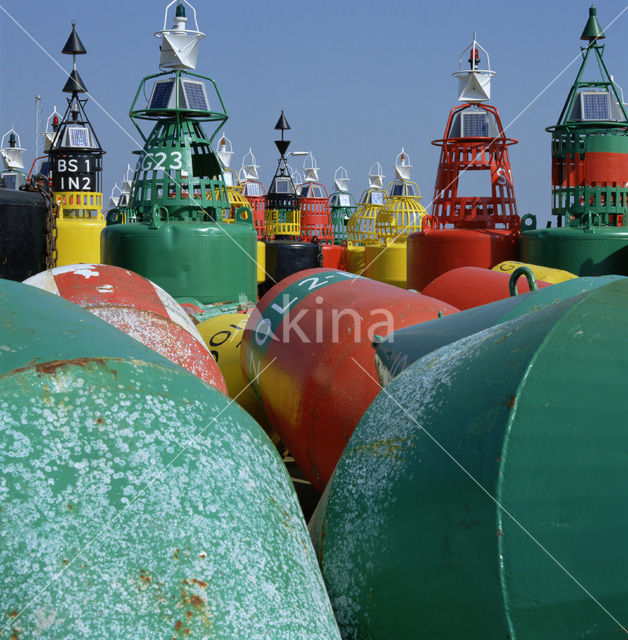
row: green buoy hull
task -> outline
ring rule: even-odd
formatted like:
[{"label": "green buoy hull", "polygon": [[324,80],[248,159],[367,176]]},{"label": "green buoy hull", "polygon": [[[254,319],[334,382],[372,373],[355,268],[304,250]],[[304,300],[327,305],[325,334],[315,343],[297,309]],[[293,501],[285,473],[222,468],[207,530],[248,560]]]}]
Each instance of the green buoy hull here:
[{"label": "green buoy hull", "polygon": [[[621,636],[620,623],[628,619],[628,478],[626,468],[628,402],[623,375],[628,364],[628,280],[621,279],[583,295],[574,305],[570,299],[462,339],[419,360],[389,384],[368,409],[349,442],[309,526],[343,638],[438,638],[442,640],[465,638],[535,640],[613,639]],[[599,602],[590,597],[564,569],[570,572]]]},{"label": "green buoy hull", "polygon": [[0,612],[4,637],[53,639],[104,638],[200,638],[216,640],[277,637],[327,640],[340,637],[292,485],[275,448],[254,420],[222,394],[84,310],[60,298],[25,285],[0,281],[0,379],[3,385],[0,406]]},{"label": "green buoy hull", "polygon": [[176,299],[191,298],[203,304],[222,302],[238,302],[240,296],[245,296],[248,301],[256,301],[256,270],[257,236],[251,224],[222,224],[186,221],[162,223],[155,229],[145,224],[121,224],[106,226],[101,235],[101,258],[103,263],[123,267],[140,274],[159,285]]},{"label": "green buoy hull", "polygon": [[611,227],[572,228],[564,227],[526,231],[521,234],[520,247],[521,260],[528,263],[566,270],[579,276],[628,275],[628,228]]}]

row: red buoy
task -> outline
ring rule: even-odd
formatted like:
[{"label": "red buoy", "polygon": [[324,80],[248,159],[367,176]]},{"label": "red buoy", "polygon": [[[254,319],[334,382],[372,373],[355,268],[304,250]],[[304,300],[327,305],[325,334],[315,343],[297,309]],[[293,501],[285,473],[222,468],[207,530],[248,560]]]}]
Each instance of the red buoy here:
[{"label": "red buoy", "polygon": [[[423,289],[423,294],[440,299],[462,310],[490,303],[510,296],[509,286],[511,274],[477,267],[460,267],[447,272],[439,276]],[[525,277],[520,277],[516,284],[518,293],[524,293],[531,290]],[[551,284],[537,279],[536,283],[539,288],[545,287]]]},{"label": "red buoy", "polygon": [[302,241],[311,241],[316,238],[321,244],[332,244],[334,240],[330,206],[328,193],[324,185],[318,181],[318,168],[314,157],[310,152],[304,164],[305,180],[297,189],[300,203],[300,236]]},{"label": "red buoy", "polygon": [[[483,103],[490,99],[490,81],[495,72],[491,70],[487,52],[474,40],[460,56],[459,70],[453,74],[459,81],[459,101],[463,103],[451,109],[443,138],[432,142],[441,149],[433,200],[432,216],[424,222],[423,230],[408,236],[407,269],[408,287],[420,290],[438,275],[460,266],[492,267],[501,260],[517,259],[520,221],[517,211],[508,150],[517,141],[506,136],[496,107]],[[485,184],[490,187],[490,194],[468,193],[463,187],[465,182],[486,175]],[[486,64],[482,67],[479,51],[485,54]],[[465,60],[469,63],[469,69],[462,68]],[[481,189],[474,180],[473,189]]]},{"label": "red buoy", "polygon": [[442,274],[460,267],[471,266],[488,269],[504,261],[515,259],[518,254],[519,235],[504,229],[440,229],[426,228],[426,221],[422,232],[411,234],[407,241],[407,288],[423,291],[426,285]]},{"label": "red buoy", "polygon": [[267,417],[311,483],[321,491],[328,481],[349,438],[365,410],[380,390],[371,343],[375,334],[384,335],[395,329],[436,318],[441,313],[448,314],[458,310],[452,306],[423,295],[341,271],[326,269],[310,269],[287,277],[269,291],[260,301],[247,323],[242,340],[241,361],[244,371],[262,402]]},{"label": "red buoy", "polygon": [[321,245],[322,259],[322,266],[326,268],[335,269],[343,269],[345,264],[345,255],[346,247],[338,245]]},{"label": "red buoy", "polygon": [[157,285],[132,271],[109,265],[75,264],[55,268],[30,277],[25,283],[58,295],[84,308],[170,360],[178,364],[220,391],[227,393],[226,383],[216,363],[191,319],[172,297]]}]

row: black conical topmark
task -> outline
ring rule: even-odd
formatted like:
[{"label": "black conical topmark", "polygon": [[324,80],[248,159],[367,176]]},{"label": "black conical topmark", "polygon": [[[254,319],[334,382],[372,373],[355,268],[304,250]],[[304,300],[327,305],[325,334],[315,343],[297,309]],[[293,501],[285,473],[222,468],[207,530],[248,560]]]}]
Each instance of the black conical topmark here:
[{"label": "black conical topmark", "polygon": [[87,89],[76,69],[74,69],[70,74],[62,91],[68,93],[86,93]]},{"label": "black conical topmark", "polygon": [[284,140],[276,140],[274,141],[279,151],[281,156],[284,156],[286,151],[290,144],[290,141]]},{"label": "black conical topmark", "polygon": [[282,131],[291,129],[290,125],[288,123],[287,119],[285,118],[283,110],[282,109],[281,115],[277,122],[278,123],[274,126],[275,130],[282,130]]},{"label": "black conical topmark", "polygon": [[72,26],[72,31],[65,45],[62,50],[62,54],[75,55],[86,54],[86,50],[83,44],[75,30],[75,24],[73,21]]}]

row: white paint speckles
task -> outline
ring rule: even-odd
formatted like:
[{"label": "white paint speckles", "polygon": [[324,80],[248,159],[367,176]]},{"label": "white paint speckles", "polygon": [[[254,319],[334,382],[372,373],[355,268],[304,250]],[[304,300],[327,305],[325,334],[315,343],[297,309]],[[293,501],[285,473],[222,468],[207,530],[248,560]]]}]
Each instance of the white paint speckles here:
[{"label": "white paint speckles", "polygon": [[[405,467],[407,457],[425,435],[418,425],[429,425],[430,416],[436,414],[454,391],[450,377],[453,363],[460,367],[470,364],[484,351],[496,332],[504,332],[502,325],[490,328],[440,349],[416,362],[393,381],[373,402],[358,425],[315,512],[310,526],[339,624],[345,638],[355,638],[369,628],[372,613],[370,607],[378,588],[372,560],[381,556],[391,526],[389,505],[394,504],[401,478],[407,478]],[[410,419],[406,411],[409,407],[414,419]]]},{"label": "white paint speckles", "polygon": [[[5,378],[5,397],[39,398],[40,402],[19,404],[4,401],[0,406],[0,561],[0,616],[25,604],[127,505],[122,513],[19,619],[25,637],[53,638],[116,637],[150,638],[175,636],[175,624],[182,619],[191,630],[190,637],[214,639],[293,638],[307,640],[340,640],[303,520],[287,474],[270,442],[253,421],[235,406],[211,422],[228,400],[190,377],[169,369],[132,362],[116,362],[112,369],[68,367],[83,383],[55,393],[54,376],[37,376],[30,370]],[[50,421],[50,415],[57,415],[63,427]],[[192,438],[209,424],[198,441]],[[20,432],[20,442],[8,432]]]}]

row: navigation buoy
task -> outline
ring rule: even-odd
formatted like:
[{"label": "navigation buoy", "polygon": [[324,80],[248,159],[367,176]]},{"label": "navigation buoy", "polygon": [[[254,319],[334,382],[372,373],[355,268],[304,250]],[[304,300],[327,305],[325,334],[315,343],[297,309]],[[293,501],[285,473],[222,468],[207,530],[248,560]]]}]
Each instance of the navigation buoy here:
[{"label": "navigation buoy", "polygon": [[[309,481],[320,490],[324,488],[356,424],[379,390],[371,345],[376,334],[385,335],[395,328],[435,318],[440,314],[456,312],[456,308],[441,301],[342,271],[326,269],[311,269],[290,276],[271,289],[260,301],[247,322],[241,350],[242,366],[254,391],[261,400],[267,417]],[[355,384],[362,367],[371,375]]]},{"label": "navigation buoy", "polygon": [[552,134],[552,215],[556,217],[557,228],[535,229],[535,217],[530,215],[522,236],[521,259],[526,262],[566,270],[577,275],[628,274],[628,262],[625,257],[628,250],[628,115],[621,91],[606,67],[603,56],[605,46],[600,41],[605,37],[592,6],[589,10],[589,18],[581,37],[586,44],[583,48],[581,65],[556,124],[546,129]]},{"label": "navigation buoy", "polygon": [[[420,290],[437,276],[457,267],[470,266],[489,268],[502,261],[517,258],[520,220],[517,211],[508,147],[518,142],[506,136],[496,107],[485,103],[490,99],[491,78],[496,74],[491,68],[488,52],[473,37],[473,42],[461,53],[458,71],[453,74],[459,81],[459,105],[451,108],[443,139],[433,141],[441,150],[434,192],[432,213],[422,232],[410,236],[408,240],[408,287]],[[468,193],[464,184],[478,175],[486,175],[485,184],[490,186],[490,192]]]},{"label": "navigation buoy", "polygon": [[87,88],[77,71],[76,56],[86,54],[86,50],[77,33],[73,22],[71,33],[61,53],[73,56],[73,68],[62,91],[71,95],[67,99],[68,106],[61,120],[53,127],[54,135],[47,151],[52,179],[52,190],[57,209],[56,267],[80,262],[97,263],[101,262],[100,234],[106,223],[102,211],[103,206],[102,183],[102,157],[104,153],[94,129],[86,114],[85,107],[88,99],[80,96],[87,93]]}]

